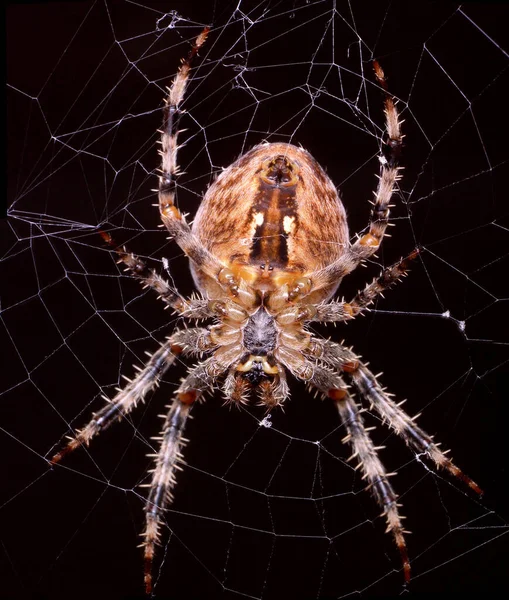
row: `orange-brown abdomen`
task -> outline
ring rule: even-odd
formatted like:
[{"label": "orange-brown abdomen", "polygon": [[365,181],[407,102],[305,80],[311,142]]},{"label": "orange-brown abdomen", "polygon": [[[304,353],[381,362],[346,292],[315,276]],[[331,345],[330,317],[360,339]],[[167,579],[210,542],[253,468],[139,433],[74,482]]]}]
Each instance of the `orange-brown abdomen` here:
[{"label": "orange-brown abdomen", "polygon": [[[289,277],[301,277],[328,265],[342,255],[349,242],[345,211],[333,183],[313,157],[302,148],[282,143],[265,143],[255,147],[226,169],[209,188],[200,206],[193,225],[193,231],[208,250],[224,264],[250,283],[254,289],[272,290]],[[198,287],[209,296],[216,296],[220,293],[215,282],[193,267],[193,271]],[[325,298],[335,291],[336,285],[320,293]]]}]

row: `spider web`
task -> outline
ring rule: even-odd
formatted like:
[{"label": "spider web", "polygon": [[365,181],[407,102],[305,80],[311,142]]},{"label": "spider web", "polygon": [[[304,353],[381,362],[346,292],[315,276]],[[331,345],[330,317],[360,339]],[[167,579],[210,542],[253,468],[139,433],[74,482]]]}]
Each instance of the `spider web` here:
[{"label": "spider web", "polygon": [[[146,481],[159,418],[186,368],[184,364],[169,372],[159,390],[131,415],[54,469],[46,462],[68,433],[82,426],[123,381],[179,323],[154,296],[122,272],[96,232],[105,229],[163,273],[166,267],[182,294],[193,292],[186,260],[161,231],[153,191],[158,160],[155,150],[164,91],[191,42],[206,23],[214,26],[197,60],[184,107],[178,205],[192,216],[213,176],[261,140],[301,143],[326,169],[343,196],[352,235],[366,227],[383,132],[382,98],[374,83],[371,60],[380,60],[405,122],[404,177],[392,214],[394,226],[378,258],[346,279],[339,293],[349,298],[384,267],[420,245],[422,252],[409,277],[388,293],[364,319],[321,333],[350,344],[364,357],[411,414],[423,411],[419,423],[454,453],[454,459],[487,493],[480,499],[431,467],[382,426],[373,433],[404,505],[414,580],[404,587],[399,558],[376,507],[349,457],[335,407],[312,397],[296,382],[284,410],[267,416],[256,406],[241,411],[224,409],[219,391],[197,407],[186,434],[191,440],[156,560],[156,594],[161,597],[333,598],[418,593],[490,592],[502,586],[507,548],[504,429],[507,417],[508,300],[507,135],[506,116],[509,56],[506,6],[427,2],[240,1],[236,2],[103,2],[8,6],[8,217],[2,224],[2,294],[0,314],[4,363],[0,396],[4,475],[1,488],[3,598],[35,594],[51,597],[132,597],[142,593],[142,562],[139,548]],[[368,426],[380,424],[367,412]]]}]

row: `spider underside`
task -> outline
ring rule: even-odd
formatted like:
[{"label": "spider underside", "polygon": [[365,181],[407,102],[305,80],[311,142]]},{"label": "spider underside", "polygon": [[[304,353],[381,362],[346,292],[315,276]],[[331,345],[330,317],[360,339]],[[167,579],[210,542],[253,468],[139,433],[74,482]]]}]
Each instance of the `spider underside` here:
[{"label": "spider underside", "polygon": [[[202,298],[185,299],[139,258],[124,249],[115,249],[120,261],[142,284],[156,291],[161,299],[182,317],[190,320],[213,319],[213,325],[178,330],[170,336],[131,381],[90,420],[51,460],[53,465],[82,444],[86,445],[113,422],[127,415],[157,384],[178,356],[202,357],[179,386],[165,420],[154,467],[145,508],[146,522],[144,534],[145,592],[152,592],[152,565],[164,511],[171,502],[177,469],[181,469],[184,426],[193,404],[221,380],[224,397],[232,403],[247,403],[253,391],[268,411],[284,402],[289,394],[286,371],[334,401],[347,432],[343,441],[349,443],[374,497],[381,509],[400,553],[406,582],[410,579],[410,566],[396,494],[362,419],[362,411],[349,393],[351,383],[362,401],[412,447],[480,493],[479,487],[465,475],[380,385],[374,375],[350,349],[310,333],[306,325],[313,322],[334,323],[351,320],[369,306],[378,295],[405,275],[412,260],[418,256],[417,250],[384,271],[349,302],[331,300],[343,278],[378,250],[388,224],[390,203],[399,175],[398,161],[402,145],[401,125],[393,97],[388,93],[384,73],[375,61],[375,77],[384,95],[387,157],[381,159],[380,175],[367,232],[350,244],[344,207],[331,180],[308,152],[291,144],[265,143],[252,148],[219,176],[206,193],[191,228],[174,203],[177,174],[177,126],[193,58],[206,40],[208,28],[199,35],[174,79],[165,102],[160,154],[162,159],[158,193],[161,218],[171,236],[190,259],[191,269]],[[104,240],[113,245],[110,235],[102,233]]]}]

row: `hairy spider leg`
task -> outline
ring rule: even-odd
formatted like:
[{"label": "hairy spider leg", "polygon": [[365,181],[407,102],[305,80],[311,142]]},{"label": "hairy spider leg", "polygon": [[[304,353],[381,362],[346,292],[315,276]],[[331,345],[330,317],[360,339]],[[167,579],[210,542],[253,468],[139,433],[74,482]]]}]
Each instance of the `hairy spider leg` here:
[{"label": "hairy spider leg", "polygon": [[434,462],[437,468],[442,468],[467,485],[475,492],[480,495],[483,493],[480,487],[470,478],[458,468],[434,442],[432,437],[416,424],[415,421],[419,415],[411,417],[393,400],[382,388],[373,374],[366,366],[359,362],[357,368],[352,370],[349,374],[355,386],[363,396],[378,413],[382,419],[404,440],[406,444],[416,452],[425,454]]},{"label": "hairy spider leg", "polygon": [[[327,352],[335,358],[326,366],[319,365],[310,361],[306,361],[308,369],[307,383],[311,387],[315,388],[334,401],[348,434],[342,441],[350,443],[353,449],[353,453],[349,460],[358,457],[359,462],[357,468],[361,468],[377,503],[382,509],[387,522],[387,532],[391,532],[401,556],[405,580],[410,581],[410,564],[404,535],[405,531],[402,525],[403,516],[399,516],[397,496],[387,477],[393,474],[388,474],[378,456],[378,451],[384,447],[375,447],[369,435],[370,429],[365,428],[359,409],[348,393],[348,387],[337,371],[338,367],[346,373],[356,369],[359,364],[357,357],[341,345],[317,338],[317,342],[322,344],[321,360],[326,362]],[[304,371],[294,373],[297,377],[304,379],[303,375]]]},{"label": "hairy spider leg", "polygon": [[152,471],[152,479],[150,484],[141,484],[150,488],[145,508],[145,530],[143,534],[144,541],[141,545],[144,549],[144,559],[145,563],[144,576],[145,590],[148,595],[152,592],[152,567],[155,551],[155,547],[160,541],[160,534],[161,514],[167,504],[171,502],[173,498],[171,491],[176,482],[175,471],[181,469],[184,462],[181,450],[187,441],[183,436],[185,426],[194,398],[192,394],[188,394],[183,402],[177,397],[168,408],[161,436],[151,438],[161,444],[158,453],[147,455],[156,458],[156,465]]},{"label": "hairy spider leg", "polygon": [[335,402],[349,435],[343,440],[351,443],[354,453],[351,458],[359,457],[359,466],[362,470],[376,501],[382,509],[387,521],[387,531],[392,533],[401,557],[405,580],[409,582],[411,571],[403,529],[398,509],[397,496],[387,478],[392,474],[387,474],[377,454],[383,447],[376,447],[367,433],[371,430],[365,428],[360,412],[348,393],[346,385],[334,369],[338,368],[351,378],[360,394],[380,416],[414,451],[425,454],[435,462],[436,466],[447,470],[477,493],[482,495],[482,490],[450,460],[427,433],[415,424],[416,417],[410,417],[383,390],[372,373],[359,360],[350,350],[332,342],[318,339],[313,340],[322,350],[320,358],[329,368],[315,365],[312,374],[307,381],[309,385],[321,391]]},{"label": "hairy spider leg", "polygon": [[83,445],[88,446],[92,439],[106,429],[114,422],[120,420],[131,412],[137,405],[139,401],[144,399],[148,392],[158,386],[163,375],[174,362],[177,356],[183,352],[187,354],[200,354],[206,346],[209,333],[207,329],[196,328],[178,331],[165,342],[151,357],[143,368],[135,367],[139,371],[135,378],[128,381],[128,385],[122,389],[116,388],[119,393],[112,399],[102,396],[106,403],[104,407],[92,416],[91,420],[69,440],[67,444],[50,459],[51,464],[59,463],[66,455]]},{"label": "hairy spider leg", "polygon": [[152,473],[151,483],[142,484],[150,489],[145,507],[146,523],[143,542],[145,567],[144,574],[145,590],[148,595],[152,592],[152,568],[155,549],[160,540],[160,529],[163,512],[173,500],[172,489],[176,482],[176,471],[181,469],[184,462],[181,450],[187,441],[183,436],[185,424],[192,406],[201,396],[204,391],[212,386],[220,375],[224,374],[225,368],[219,366],[215,358],[211,357],[193,368],[182,382],[171,405],[165,419],[161,436],[153,439],[160,442],[159,452],[148,456],[156,458],[156,463]]},{"label": "hairy spider leg", "polygon": [[350,444],[354,452],[349,460],[358,457],[358,464],[356,468],[361,468],[363,472],[363,479],[367,480],[368,484],[377,503],[382,508],[387,524],[387,532],[391,532],[401,556],[405,581],[410,581],[410,564],[404,534],[407,533],[403,527],[402,522],[403,517],[398,512],[398,497],[388,479],[391,473],[387,473],[378,456],[378,451],[383,448],[374,445],[365,426],[359,409],[346,390],[337,390],[337,394],[330,394],[333,398],[347,432],[347,436],[342,441]]},{"label": "hairy spider leg", "polygon": [[336,322],[349,321],[364,311],[375,301],[378,296],[383,296],[383,292],[397,283],[404,277],[406,277],[411,265],[411,262],[419,256],[420,250],[416,249],[407,256],[396,263],[384,269],[380,275],[376,278],[361,291],[349,302],[339,301],[332,301],[317,306],[316,312],[309,321],[317,322]]},{"label": "hairy spider leg", "polygon": [[362,236],[353,244],[347,248],[342,256],[326,267],[309,274],[313,290],[329,286],[334,282],[340,280],[346,275],[352,272],[360,263],[373,255],[379,247],[383,239],[388,224],[391,199],[397,182],[400,178],[399,173],[401,169],[398,165],[404,137],[401,132],[401,123],[394,99],[388,92],[385,76],[379,64],[376,60],[374,64],[375,74],[385,96],[385,112],[388,153],[388,158],[381,157],[381,170],[370,219],[368,232]]},{"label": "hairy spider leg", "polygon": [[254,303],[255,295],[247,290],[244,282],[240,280],[206,248],[192,231],[183,214],[175,205],[176,187],[176,180],[180,173],[177,161],[178,146],[178,123],[183,112],[180,107],[184,97],[189,77],[192,61],[207,38],[210,28],[206,27],[196,39],[188,56],[182,63],[173,81],[166,98],[163,114],[163,126],[161,130],[161,148],[159,152],[162,158],[158,192],[160,216],[170,235],[200,271],[211,277],[233,298],[243,296],[248,306]]},{"label": "hairy spider leg", "polygon": [[307,354],[322,361],[327,367],[315,367],[312,375],[308,380],[309,385],[315,387],[334,400],[349,434],[346,439],[354,447],[354,456],[359,456],[359,462],[370,484],[377,503],[383,508],[388,524],[388,530],[392,532],[402,560],[405,580],[410,581],[410,565],[401,520],[397,508],[397,497],[391,485],[386,481],[387,475],[382,464],[376,455],[377,450],[382,449],[373,446],[354,402],[349,398],[346,385],[334,371],[339,370],[351,379],[360,396],[395,432],[414,451],[425,455],[433,461],[437,468],[442,468],[467,485],[478,494],[482,494],[481,488],[458,467],[446,455],[426,432],[414,422],[418,416],[410,417],[390,396],[380,385],[373,374],[350,349],[329,340],[313,337]]},{"label": "hairy spider leg", "polygon": [[[312,336],[312,342],[308,353],[333,369],[337,369],[344,373],[353,383],[363,399],[369,403],[370,409],[374,408],[384,422],[416,452],[425,454],[435,463],[436,467],[444,469],[467,485],[478,494],[483,494],[481,488],[449,459],[433,440],[434,439],[414,422],[420,414],[411,417],[400,407],[404,402],[396,403],[391,397],[380,385],[376,377],[352,350],[332,341]],[[314,386],[313,378],[308,382]]]},{"label": "hairy spider leg", "polygon": [[141,282],[144,288],[150,288],[155,291],[160,299],[177,312],[181,316],[192,319],[203,319],[215,316],[210,310],[208,301],[201,298],[194,298],[186,299],[162,277],[154,270],[149,268],[143,260],[138,256],[130,252],[124,247],[121,248],[116,245],[109,233],[100,230],[100,235],[107,244],[113,248],[118,257],[118,263],[124,264],[133,277]]},{"label": "hairy spider leg", "polygon": [[159,152],[162,160],[158,191],[160,215],[163,222],[171,236],[184,252],[201,270],[215,278],[224,267],[202,244],[191,230],[184,216],[175,205],[176,187],[176,181],[179,174],[177,159],[178,149],[178,125],[182,111],[180,107],[184,97],[188,82],[192,61],[207,38],[210,29],[206,27],[196,39],[186,59],[184,59],[169,89],[168,96],[164,99],[165,104],[163,114],[163,126],[161,130],[161,148]]},{"label": "hairy spider leg", "polygon": [[[353,449],[353,453],[349,460],[358,457],[358,467],[364,472],[363,479],[367,480],[376,502],[382,508],[387,524],[387,532],[392,532],[393,537],[401,556],[405,581],[410,581],[410,564],[404,535],[405,531],[402,524],[403,517],[399,514],[397,501],[398,497],[388,479],[392,474],[386,472],[385,468],[378,456],[378,451],[384,448],[375,446],[369,435],[370,428],[365,427],[360,411],[348,392],[348,387],[337,371],[338,368],[347,373],[356,368],[359,363],[356,356],[340,345],[326,340],[319,339],[313,340],[323,348],[320,358],[327,366],[322,366],[308,361],[311,373],[307,381],[310,387],[315,388],[334,401],[348,434],[342,441],[350,443]],[[333,360],[325,360],[329,354]]]}]

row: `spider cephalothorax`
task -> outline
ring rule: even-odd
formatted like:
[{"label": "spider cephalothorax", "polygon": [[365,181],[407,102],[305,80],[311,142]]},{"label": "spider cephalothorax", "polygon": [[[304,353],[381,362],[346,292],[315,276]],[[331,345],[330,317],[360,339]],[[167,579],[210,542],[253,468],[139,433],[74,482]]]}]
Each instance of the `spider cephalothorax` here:
[{"label": "spider cephalothorax", "polygon": [[[167,413],[149,489],[144,537],[145,586],[148,593],[152,588],[152,563],[164,509],[171,503],[176,471],[182,461],[183,431],[191,407],[209,389],[220,386],[229,402],[247,402],[253,390],[267,410],[277,406],[289,396],[286,371],[335,402],[348,435],[343,440],[350,444],[377,503],[382,509],[401,556],[406,581],[410,578],[410,566],[396,494],[362,419],[361,410],[348,392],[351,383],[363,401],[411,447],[479,492],[478,486],[461,471],[383,388],[359,357],[342,345],[312,334],[306,327],[310,322],[344,322],[357,316],[382,292],[404,276],[411,260],[417,258],[418,250],[387,269],[349,302],[331,300],[342,279],[378,250],[388,224],[390,203],[399,175],[398,160],[403,141],[395,102],[388,92],[383,71],[375,61],[375,75],[385,99],[387,158],[381,158],[379,182],[367,231],[350,243],[344,207],[333,183],[308,152],[291,144],[265,143],[255,147],[222,172],[205,194],[191,229],[175,204],[175,180],[177,173],[177,124],[190,70],[190,62],[207,38],[208,28],[200,34],[172,84],[165,106],[161,143],[162,164],[159,185],[159,209],[164,226],[191,261],[191,269],[202,298],[185,299],[141,259],[123,249],[115,249],[122,264],[182,317],[191,320],[210,319],[211,325],[178,330],[165,341],[131,382],[101,409],[50,461],[54,464],[130,412],[159,381],[178,356],[201,357],[178,388]],[[104,240],[113,245],[110,234],[102,233]]]}]

